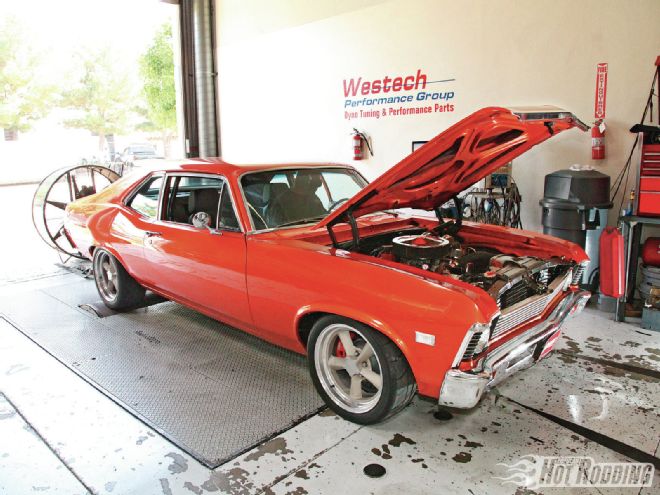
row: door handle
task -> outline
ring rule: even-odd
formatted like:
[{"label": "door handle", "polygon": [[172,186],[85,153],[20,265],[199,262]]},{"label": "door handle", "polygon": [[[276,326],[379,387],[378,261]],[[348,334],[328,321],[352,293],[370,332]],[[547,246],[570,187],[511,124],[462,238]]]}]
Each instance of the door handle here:
[{"label": "door handle", "polygon": [[162,236],[162,234],[161,232],[151,231],[145,231],[145,236],[148,237],[155,237]]}]

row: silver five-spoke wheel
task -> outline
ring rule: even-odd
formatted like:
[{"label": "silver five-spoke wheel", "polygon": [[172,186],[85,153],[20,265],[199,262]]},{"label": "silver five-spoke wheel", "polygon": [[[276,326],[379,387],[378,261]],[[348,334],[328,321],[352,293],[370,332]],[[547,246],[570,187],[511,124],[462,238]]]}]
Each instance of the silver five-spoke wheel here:
[{"label": "silver five-spoke wheel", "polygon": [[98,292],[105,304],[110,308],[119,310],[132,308],[140,304],[143,300],[145,293],[145,289],[134,279],[127,272],[118,259],[113,256],[108,250],[100,247],[94,250],[93,261],[93,266],[94,276]]},{"label": "silver five-spoke wheel", "polygon": [[368,326],[353,320],[335,315],[327,315],[318,319],[312,327],[307,342],[309,366],[313,381],[317,390],[331,409],[344,418],[362,424],[371,424],[379,422],[395,414],[408,404],[414,395],[416,388],[414,377],[407,362],[400,349],[385,335]]},{"label": "silver five-spoke wheel", "polygon": [[110,257],[111,255],[107,252],[103,251],[99,255],[94,272],[98,289],[105,301],[110,302],[114,301],[117,297],[117,269],[115,263]]},{"label": "silver five-spoke wheel", "polygon": [[360,413],[372,409],[380,397],[382,386],[381,366],[373,348],[359,331],[345,324],[335,324],[327,327],[320,336],[316,346],[316,353],[315,360],[318,373],[327,392],[333,399],[341,403],[348,411]]}]

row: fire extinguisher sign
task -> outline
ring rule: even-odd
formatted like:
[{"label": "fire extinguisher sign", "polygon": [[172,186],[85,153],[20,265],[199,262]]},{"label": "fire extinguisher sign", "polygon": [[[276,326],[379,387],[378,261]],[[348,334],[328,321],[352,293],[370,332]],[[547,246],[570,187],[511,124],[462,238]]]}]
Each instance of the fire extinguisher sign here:
[{"label": "fire extinguisher sign", "polygon": [[596,87],[595,96],[595,119],[604,119],[606,111],[606,101],[607,83],[608,63],[599,63],[597,66]]}]

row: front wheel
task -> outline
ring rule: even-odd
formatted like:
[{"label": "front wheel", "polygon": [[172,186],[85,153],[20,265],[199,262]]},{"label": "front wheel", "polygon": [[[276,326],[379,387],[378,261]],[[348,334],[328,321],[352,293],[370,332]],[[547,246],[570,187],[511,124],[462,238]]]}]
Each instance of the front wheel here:
[{"label": "front wheel", "polygon": [[318,320],[311,330],[308,342],[308,362],[313,381],[317,390],[328,406],[340,416],[350,421],[361,424],[373,424],[383,421],[397,413],[411,401],[416,391],[416,386],[413,375],[405,358],[396,345],[384,335],[365,325],[349,319],[335,316],[327,316]]},{"label": "front wheel", "polygon": [[128,309],[136,306],[143,302],[145,293],[145,289],[129,275],[122,265],[111,253],[106,250],[101,248],[97,248],[94,253],[93,260],[93,267],[94,277],[97,289],[105,305],[112,309]]}]

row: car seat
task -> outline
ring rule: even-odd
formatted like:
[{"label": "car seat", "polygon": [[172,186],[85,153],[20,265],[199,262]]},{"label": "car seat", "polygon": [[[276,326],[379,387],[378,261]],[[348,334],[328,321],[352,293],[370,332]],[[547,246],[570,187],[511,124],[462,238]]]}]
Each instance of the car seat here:
[{"label": "car seat", "polygon": [[322,185],[322,181],[320,173],[315,171],[304,171],[300,170],[297,174],[292,188],[287,188],[281,193],[274,197],[267,207],[265,219],[270,227],[275,227],[284,223],[323,215],[327,212],[316,194],[316,190]]},{"label": "car seat", "polygon": [[192,220],[195,214],[199,212],[205,212],[211,217],[211,227],[216,227],[216,218],[219,200],[219,189],[199,189],[197,190],[191,191],[188,201],[188,209],[189,215],[188,222],[192,225]]}]

